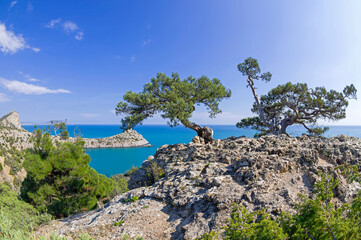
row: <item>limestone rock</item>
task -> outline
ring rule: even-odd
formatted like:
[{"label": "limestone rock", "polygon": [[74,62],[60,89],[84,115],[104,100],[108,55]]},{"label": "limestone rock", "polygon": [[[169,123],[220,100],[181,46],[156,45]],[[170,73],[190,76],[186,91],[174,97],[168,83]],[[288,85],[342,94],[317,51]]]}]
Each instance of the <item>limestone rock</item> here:
[{"label": "limestone rock", "polygon": [[[211,144],[192,143],[186,144],[164,145],[158,149],[153,158],[144,161],[142,167],[130,176],[129,186],[132,190],[116,197],[112,200],[102,209],[92,211],[59,221],[54,221],[50,225],[42,227],[39,231],[55,231],[70,237],[83,232],[87,232],[96,239],[118,239],[126,232],[131,237],[142,235],[147,239],[193,239],[211,230],[218,231],[226,224],[226,219],[230,218],[233,203],[241,204],[251,211],[264,208],[275,217],[280,214],[280,210],[294,212],[293,208],[298,199],[298,194],[313,195],[313,183],[318,179],[317,172],[331,173],[341,182],[332,201],[337,205],[350,200],[361,188],[360,184],[348,184],[344,177],[336,168],[340,164],[347,163],[361,166],[361,139],[357,138],[342,136],[331,138],[324,138],[303,136],[295,138],[284,136],[265,136],[257,139],[242,137],[238,138],[234,137],[215,141]],[[164,170],[165,174],[160,180],[149,186],[149,174],[143,170],[155,163]],[[114,222],[124,219],[124,224],[114,228]],[[128,202],[132,196],[138,196],[139,200],[135,202]]]},{"label": "limestone rock", "polygon": [[21,124],[19,117],[19,116],[18,112],[13,111],[4,116],[0,119],[0,127],[12,128],[17,129],[22,129]]}]

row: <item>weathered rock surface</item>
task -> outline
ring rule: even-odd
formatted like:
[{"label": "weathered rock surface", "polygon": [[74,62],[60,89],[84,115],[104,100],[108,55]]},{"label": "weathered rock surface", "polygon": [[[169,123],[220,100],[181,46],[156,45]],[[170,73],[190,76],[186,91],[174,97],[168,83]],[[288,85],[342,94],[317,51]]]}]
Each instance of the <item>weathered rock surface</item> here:
[{"label": "weathered rock surface", "polygon": [[140,147],[147,147],[151,146],[147,140],[140,134],[134,130],[129,129],[123,133],[108,137],[104,138],[84,138],[85,143],[84,147],[87,148],[119,148]]},{"label": "weathered rock surface", "polygon": [[[106,204],[104,208],[77,215],[73,217],[58,221],[54,221],[50,224],[39,229],[41,233],[53,231],[69,236],[74,236],[78,233],[87,232],[96,239],[121,239],[122,234],[126,233],[132,236],[142,235],[147,239],[193,239],[210,230],[220,230],[225,224],[225,220],[229,218],[233,203],[241,204],[251,211],[263,207],[275,217],[281,210],[292,212],[299,193],[307,195],[312,194],[314,182],[318,179],[318,171],[331,174],[341,182],[335,191],[334,201],[336,205],[350,200],[361,188],[360,184],[348,184],[336,166],[345,163],[361,165],[361,139],[339,135],[330,139],[304,136],[295,138],[283,136],[268,136],[257,139],[251,138],[230,138],[223,140],[217,140],[211,144],[199,144],[195,143],[171,145],[166,145],[159,148],[154,156],[147,159],[141,168],[132,175],[129,183],[130,191],[116,197]],[[165,177],[156,182],[151,186],[145,186],[152,181],[148,169],[155,164],[165,170]],[[117,227],[113,224],[121,220],[125,222]],[[140,199],[133,202],[128,200],[136,196]]]},{"label": "weathered rock surface", "polygon": [[13,111],[8,114],[4,116],[0,119],[0,127],[5,127],[9,128],[22,129],[21,124],[18,113],[14,111]]}]

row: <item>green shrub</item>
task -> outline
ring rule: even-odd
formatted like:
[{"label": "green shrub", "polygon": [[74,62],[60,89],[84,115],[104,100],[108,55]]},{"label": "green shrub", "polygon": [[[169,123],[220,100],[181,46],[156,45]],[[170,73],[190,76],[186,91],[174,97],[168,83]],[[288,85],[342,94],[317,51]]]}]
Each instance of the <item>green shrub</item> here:
[{"label": "green shrub", "polygon": [[139,200],[139,196],[135,195],[137,196],[132,196],[130,200],[132,201],[130,202],[137,202],[135,201]]},{"label": "green shrub", "polygon": [[31,205],[23,201],[18,199],[18,195],[15,191],[11,190],[9,184],[0,184],[0,233],[1,239],[27,239],[28,235],[33,228],[41,224],[51,220],[50,215],[46,214],[41,214]]},{"label": "green shrub", "polygon": [[11,214],[0,211],[0,239],[5,240],[15,240],[13,239],[20,240],[29,240],[31,237],[29,230],[25,229],[14,228],[12,223],[14,223],[12,219]]},{"label": "green shrub", "polygon": [[22,169],[22,165],[23,153],[20,152],[20,151],[13,149],[11,149],[7,151],[5,155],[5,159],[4,163],[10,167],[11,175],[14,175]]},{"label": "green shrub", "polygon": [[135,167],[133,166],[123,175],[128,176],[130,176],[136,171],[140,168],[139,167]]},{"label": "green shrub", "polygon": [[[320,174],[321,180],[314,185],[315,197],[311,199],[305,196],[300,195],[300,203],[295,206],[296,214],[283,213],[276,221],[271,219],[268,213],[263,210],[252,212],[248,212],[245,207],[236,205],[233,210],[231,217],[227,222],[224,233],[225,239],[233,240],[272,239],[287,239],[291,240],[308,239],[361,239],[361,192],[354,198],[351,204],[344,204],[337,208],[332,204],[333,192],[339,182],[329,175]],[[361,175],[359,169],[354,167],[346,167],[344,172],[347,173],[350,181],[356,180],[361,181]],[[215,232],[202,235],[201,239],[207,240],[210,239],[218,239]]]},{"label": "green shrub", "polygon": [[112,191],[109,196],[109,198],[111,198],[115,197],[115,196],[123,193],[128,191],[128,183],[126,179],[121,175],[115,175],[110,177],[114,184],[112,185],[114,186]]},{"label": "green shrub", "polygon": [[44,133],[40,130],[37,130],[34,135],[33,140],[34,145],[33,149],[28,150],[25,156],[24,166],[28,173],[26,179],[22,182],[21,195],[24,200],[32,204],[41,212],[47,212],[56,217],[65,217],[78,212],[85,211],[95,208],[98,202],[107,197],[112,191],[114,186],[114,182],[103,175],[99,174],[89,166],[90,158],[86,153],[84,149],[84,141],[77,139],[74,143],[68,142],[61,143],[57,142],[54,147],[49,133]]},{"label": "green shrub", "polygon": [[152,185],[153,184],[165,176],[165,172],[163,168],[162,168],[154,161],[152,161],[150,165],[151,166],[146,167],[145,170],[147,175],[149,179],[148,185]]},{"label": "green shrub", "polygon": [[226,239],[233,240],[245,240],[258,239],[269,240],[273,239],[275,240],[279,240],[288,239],[282,228],[274,221],[270,217],[268,213],[263,210],[252,212],[248,212],[244,206],[235,205],[231,217],[228,221],[225,233]]},{"label": "green shrub", "polygon": [[124,223],[124,220],[120,220],[120,221],[114,223],[114,226],[118,226]]}]

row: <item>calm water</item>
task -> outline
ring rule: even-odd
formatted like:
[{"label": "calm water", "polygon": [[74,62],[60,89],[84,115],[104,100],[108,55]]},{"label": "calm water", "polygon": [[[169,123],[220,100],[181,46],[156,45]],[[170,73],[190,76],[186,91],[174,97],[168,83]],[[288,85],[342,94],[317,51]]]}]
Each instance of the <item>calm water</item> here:
[{"label": "calm water", "polygon": [[[99,149],[88,149],[87,152],[91,157],[90,166],[99,172],[108,176],[122,173],[134,166],[140,166],[147,157],[154,154],[157,148],[165,144],[189,143],[195,135],[195,131],[185,128],[181,126],[173,128],[167,126],[149,125],[135,127],[137,128],[134,129],[144,136],[154,147],[140,148],[127,148],[121,149],[117,148]],[[69,125],[68,130],[71,136],[74,134],[74,130],[79,129],[85,138],[95,138],[106,137],[121,133],[118,125]],[[238,127],[228,125],[224,126],[216,125],[218,126],[210,126],[214,131],[214,139],[220,139],[232,136],[243,136],[252,137],[256,131],[236,128]],[[361,126],[330,126],[330,130],[324,135],[328,137],[344,134],[350,136],[361,137]],[[302,127],[296,126],[288,128],[289,134],[295,136],[302,134],[304,131]],[[25,126],[23,127],[29,131],[34,131],[34,126]],[[42,126],[37,126],[41,128]]]}]

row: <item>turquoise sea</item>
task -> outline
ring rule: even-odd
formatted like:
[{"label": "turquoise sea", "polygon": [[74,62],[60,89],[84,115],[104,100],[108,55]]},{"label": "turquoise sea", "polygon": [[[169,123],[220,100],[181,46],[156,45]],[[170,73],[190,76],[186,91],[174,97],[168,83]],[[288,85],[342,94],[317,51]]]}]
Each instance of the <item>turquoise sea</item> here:
[{"label": "turquoise sea", "polygon": [[[100,173],[109,176],[125,172],[133,166],[140,166],[147,157],[154,154],[157,148],[165,144],[189,143],[195,135],[195,131],[180,126],[172,128],[164,125],[145,125],[134,128],[147,139],[154,147],[136,148],[126,148],[88,149],[87,152],[91,157],[90,166]],[[68,131],[72,137],[74,134],[74,130],[78,129],[84,138],[97,138],[106,137],[121,133],[119,125],[68,125]],[[255,130],[241,129],[231,125],[215,125],[210,127],[214,130],[214,139],[220,139],[235,136],[237,137],[242,136],[253,137]],[[361,126],[329,126],[330,130],[324,135],[328,137],[334,136],[342,134],[361,138]],[[295,136],[301,135],[304,131],[303,127],[293,126],[288,128],[289,134]],[[34,131],[34,126],[22,126],[29,131]],[[39,129],[45,126],[38,126]]]}]

